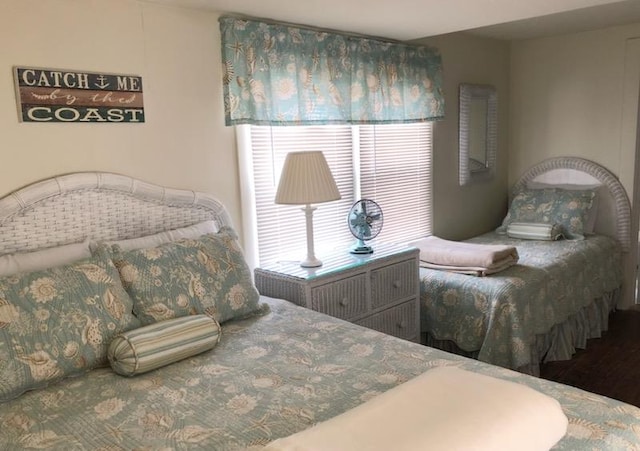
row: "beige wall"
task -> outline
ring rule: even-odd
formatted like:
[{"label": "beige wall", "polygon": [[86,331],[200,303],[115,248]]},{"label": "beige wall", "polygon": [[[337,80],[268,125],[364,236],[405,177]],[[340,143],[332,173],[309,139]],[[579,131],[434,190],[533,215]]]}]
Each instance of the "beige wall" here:
[{"label": "beige wall", "polygon": [[[216,14],[204,11],[158,6],[131,0],[2,0],[0,7],[0,144],[0,195],[20,186],[57,174],[85,170],[111,171],[130,175],[153,183],[214,193],[228,206],[235,224],[240,227],[239,188],[233,129],[224,126],[220,60],[220,36]],[[30,66],[142,75],[146,124],[19,123],[16,107],[12,66]]]},{"label": "beige wall", "polygon": [[[489,231],[500,224],[506,211],[508,158],[509,81],[510,49],[508,42],[477,37],[462,33],[456,33],[432,38],[421,41],[439,48],[442,54],[444,71],[445,119],[436,123],[434,129],[434,172],[433,176],[434,204],[434,234],[449,239],[463,239]],[[498,98],[498,142],[496,176],[491,180],[459,187],[458,176],[458,90],[460,83],[490,84],[496,86]]]},{"label": "beige wall", "polygon": [[[529,167],[546,158],[569,155],[587,158],[603,165],[619,177],[629,196],[633,199],[638,91],[640,75],[640,24],[635,24],[561,36],[513,42],[511,57],[511,89],[509,179],[510,185]],[[632,304],[637,256],[636,242],[627,257],[625,272],[626,278],[623,307]],[[637,212],[632,213],[632,236],[637,236]]]},{"label": "beige wall", "polygon": [[[580,156],[600,163],[619,176],[629,193],[632,189],[635,140],[624,136],[628,125],[623,121],[631,116],[635,127],[635,110],[623,118],[623,109],[626,100],[633,99],[632,105],[637,106],[637,82],[629,84],[625,76],[625,58],[634,37],[640,37],[640,24],[608,28],[589,32],[539,39],[516,41],[512,44],[511,87],[511,149],[509,161],[509,180],[513,183],[525,169],[545,158],[566,155]],[[629,92],[629,87],[634,87],[636,92]]]},{"label": "beige wall", "polygon": [[[2,0],[0,7],[0,178],[0,195],[25,184],[58,174],[86,170],[114,171],[163,185],[215,193],[228,207],[237,228],[241,229],[240,197],[234,132],[224,125],[220,67],[220,36],[215,12],[159,6],[136,0]],[[527,167],[550,156],[577,155],[599,162],[618,175],[628,191],[632,192],[638,79],[640,72],[640,41],[631,39],[640,36],[640,24],[583,33],[511,43],[458,33],[431,38],[423,42],[439,47],[443,56],[446,106],[446,119],[435,124],[434,140],[434,233],[449,239],[462,239],[497,227],[506,210],[507,188]],[[135,74],[143,77],[146,124],[19,123],[15,100],[12,66],[28,66]],[[496,85],[499,105],[499,132],[496,176],[493,180],[463,187],[458,186],[458,85],[464,82]]]},{"label": "beige wall", "polygon": [[[228,206],[237,229],[242,229],[235,137],[232,129],[224,126],[220,63],[220,41],[217,14],[201,10],[160,6],[134,0],[3,0],[0,6],[0,40],[4,43],[0,57],[0,147],[2,154],[0,195],[31,182],[58,174],[86,170],[114,171],[159,184],[214,193]],[[444,237],[463,238],[486,231],[498,224],[504,212],[507,171],[508,72],[509,68],[508,45],[499,41],[455,34],[438,37],[429,42],[442,49],[445,72],[446,119],[436,124],[434,168],[434,231]],[[21,123],[17,119],[12,66],[29,66],[141,75],[143,80],[146,124]],[[465,187],[458,186],[457,88],[460,82],[487,83],[498,86],[500,131],[497,176],[491,181]]]}]

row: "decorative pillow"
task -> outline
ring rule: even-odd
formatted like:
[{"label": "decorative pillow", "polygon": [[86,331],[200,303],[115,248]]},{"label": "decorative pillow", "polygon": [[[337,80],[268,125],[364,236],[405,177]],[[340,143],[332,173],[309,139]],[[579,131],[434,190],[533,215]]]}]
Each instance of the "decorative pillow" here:
[{"label": "decorative pillow", "polygon": [[129,331],[117,336],[111,343],[108,349],[108,357],[112,368],[116,373],[126,376],[131,376],[147,372],[214,348],[220,340],[221,334],[221,327],[214,319],[204,315],[193,315],[160,322]]},{"label": "decorative pillow", "polygon": [[597,218],[598,207],[600,202],[600,197],[602,196],[602,192],[607,190],[607,186],[600,184],[552,184],[533,181],[527,182],[527,187],[533,189],[546,189],[555,188],[567,190],[594,190],[594,195],[593,202],[584,226],[584,234],[593,234]]},{"label": "decorative pillow", "polygon": [[496,231],[506,235],[508,225],[513,222],[561,224],[563,235],[568,239],[584,239],[584,226],[595,195],[593,190],[567,190],[552,188],[554,189],[524,189],[515,195],[508,212],[502,224]]},{"label": "decorative pillow", "polygon": [[67,376],[76,375],[107,363],[107,348],[113,337],[122,332],[139,326],[139,322],[132,314],[132,302],[121,284],[118,272],[105,249],[99,249],[94,257],[70,265],[0,278],[0,401],[6,401],[16,397],[28,390],[44,387],[49,383]]},{"label": "decorative pillow", "polygon": [[0,276],[5,276],[19,273],[36,271],[58,266],[66,265],[77,261],[91,257],[88,238],[85,241],[36,251],[10,254],[0,256]]},{"label": "decorative pillow", "polygon": [[507,227],[507,235],[512,238],[535,240],[539,240],[554,241],[562,238],[562,226],[555,224],[533,223],[510,223]]},{"label": "decorative pillow", "polygon": [[133,300],[135,313],[144,325],[177,317],[196,314],[206,314],[216,319],[219,323],[248,316],[260,312],[259,295],[253,284],[250,272],[233,232],[224,227],[219,233],[204,235],[197,239],[184,239],[152,248],[122,252],[114,245],[114,261],[119,271],[125,288]]},{"label": "decorative pillow", "polygon": [[[155,247],[167,243],[183,239],[193,239],[209,233],[215,233],[219,230],[216,224],[213,220],[209,220],[189,226],[172,230],[160,232],[159,233],[136,238],[113,241],[106,241],[105,244],[114,245],[118,245],[121,251],[125,251]],[[95,242],[91,244],[92,250],[97,247],[100,243]]]}]

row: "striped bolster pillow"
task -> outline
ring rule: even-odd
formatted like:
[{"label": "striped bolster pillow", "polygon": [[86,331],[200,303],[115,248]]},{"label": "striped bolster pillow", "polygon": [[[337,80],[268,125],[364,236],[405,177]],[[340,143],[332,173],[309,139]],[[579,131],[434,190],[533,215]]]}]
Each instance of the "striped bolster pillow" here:
[{"label": "striped bolster pillow", "polygon": [[108,358],[112,368],[116,373],[127,376],[144,373],[214,348],[220,340],[221,332],[220,325],[211,317],[204,315],[192,315],[159,322],[120,334],[111,342],[108,351]]},{"label": "striped bolster pillow", "polygon": [[559,224],[533,223],[521,223],[515,222],[508,225],[507,230],[507,235],[512,238],[535,240],[557,240],[563,237],[562,232],[562,226]]}]

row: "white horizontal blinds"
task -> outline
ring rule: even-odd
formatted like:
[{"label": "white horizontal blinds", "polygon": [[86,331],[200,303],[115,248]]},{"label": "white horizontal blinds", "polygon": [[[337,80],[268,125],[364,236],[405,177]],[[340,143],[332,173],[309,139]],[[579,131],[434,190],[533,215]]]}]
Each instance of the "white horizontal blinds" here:
[{"label": "white horizontal blinds", "polygon": [[353,202],[352,139],[352,126],[344,126],[307,126],[285,127],[251,126],[251,134],[258,236],[259,264],[263,265],[277,261],[290,260],[298,261],[306,257],[306,239],[305,216],[300,206],[276,205],[274,201],[281,170],[287,153],[294,151],[306,151],[319,150],[323,152],[342,197],[341,200],[314,205],[317,208],[313,216],[315,255],[322,260],[323,252],[341,246],[346,246],[353,240],[346,225],[346,215]]},{"label": "white horizontal blinds", "polygon": [[361,197],[371,199],[379,204],[383,212],[383,227],[376,241],[402,243],[428,235],[432,229],[431,207],[432,191],[431,169],[432,165],[432,124],[427,122],[409,124],[371,125],[359,127],[361,184]]}]

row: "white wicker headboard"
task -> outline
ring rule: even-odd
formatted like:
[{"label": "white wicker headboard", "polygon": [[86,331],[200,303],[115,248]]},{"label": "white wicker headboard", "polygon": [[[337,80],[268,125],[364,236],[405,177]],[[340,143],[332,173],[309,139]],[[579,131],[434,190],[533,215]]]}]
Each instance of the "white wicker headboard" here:
[{"label": "white wicker headboard", "polygon": [[44,248],[81,241],[88,237],[93,239],[110,240],[132,238],[190,225],[210,219],[215,220],[219,227],[232,225],[229,215],[222,204],[209,194],[192,191],[167,188],[134,179],[123,175],[101,172],[82,172],[58,176],[29,185],[0,198],[0,254]]},{"label": "white wicker headboard", "polygon": [[599,189],[598,207],[595,232],[617,238],[625,252],[629,251],[631,240],[631,218],[630,203],[626,191],[615,175],[597,163],[585,159],[573,157],[558,157],[545,160],[527,170],[512,188],[513,193],[526,186],[532,181],[548,183],[580,184],[584,185],[599,184],[605,189]]}]

